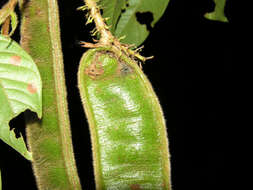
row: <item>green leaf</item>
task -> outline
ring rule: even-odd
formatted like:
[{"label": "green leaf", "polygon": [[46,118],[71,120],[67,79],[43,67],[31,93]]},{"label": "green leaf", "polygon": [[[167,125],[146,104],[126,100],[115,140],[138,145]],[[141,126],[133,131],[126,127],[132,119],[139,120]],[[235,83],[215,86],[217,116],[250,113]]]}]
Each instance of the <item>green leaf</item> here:
[{"label": "green leaf", "polygon": [[152,22],[150,24],[153,28],[155,24],[160,18],[163,14],[170,0],[126,0],[128,1],[122,0],[101,0],[101,2],[104,14],[103,13],[103,18],[110,17],[106,24],[111,25],[111,31],[115,36],[119,38],[125,35],[125,37],[122,41],[123,43],[134,44],[138,46],[143,43],[149,34],[149,32],[146,25],[141,23],[137,20],[136,13],[148,13],[148,12],[152,14],[153,18]]},{"label": "green leaf", "polygon": [[12,147],[22,155],[29,160],[33,159],[31,153],[27,149],[23,137],[16,138],[13,130],[10,131],[9,125],[9,121],[18,115],[22,112],[28,109],[32,111],[37,113],[38,117],[41,117],[42,113],[42,97],[41,93],[42,89],[42,85],[39,72],[35,64],[30,56],[14,41],[7,37],[0,35],[0,106],[0,139]]},{"label": "green leaf", "polygon": [[103,11],[103,16],[104,18],[108,18],[107,23],[108,26],[110,26],[110,31],[114,33],[116,28],[116,25],[123,9],[126,8],[126,1],[124,0],[102,0],[101,3]]},{"label": "green leaf", "polygon": [[215,6],[214,11],[210,13],[207,13],[203,16],[205,16],[205,18],[212,20],[224,22],[228,22],[228,20],[225,15],[224,12],[226,1],[227,0],[214,0]]}]

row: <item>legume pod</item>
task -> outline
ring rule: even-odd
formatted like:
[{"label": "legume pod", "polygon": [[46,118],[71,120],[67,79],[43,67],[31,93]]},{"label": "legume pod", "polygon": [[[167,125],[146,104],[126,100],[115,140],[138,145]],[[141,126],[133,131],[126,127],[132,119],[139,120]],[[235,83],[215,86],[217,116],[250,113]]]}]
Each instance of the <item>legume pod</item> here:
[{"label": "legume pod", "polygon": [[170,190],[170,167],[167,134],[163,114],[158,99],[155,94],[150,83],[137,64],[131,59],[123,55],[117,56],[108,48],[96,48],[87,51],[83,56],[80,62],[78,77],[78,85],[82,101],[88,121],[91,135],[96,185],[98,190],[137,190],[141,189],[150,190]]}]

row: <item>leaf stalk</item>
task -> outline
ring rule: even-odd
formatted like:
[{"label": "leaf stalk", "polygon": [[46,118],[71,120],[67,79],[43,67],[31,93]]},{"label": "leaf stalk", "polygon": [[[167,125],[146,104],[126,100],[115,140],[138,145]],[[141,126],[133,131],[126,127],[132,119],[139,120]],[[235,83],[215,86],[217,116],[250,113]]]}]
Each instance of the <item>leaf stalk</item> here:
[{"label": "leaf stalk", "polygon": [[136,58],[141,61],[144,62],[148,59],[152,58],[150,57],[146,58],[146,57],[141,56],[138,52],[131,49],[130,50],[131,45],[122,44],[119,39],[113,36],[105,22],[105,20],[102,16],[100,12],[100,9],[96,2],[96,0],[84,0],[85,6],[81,8],[84,9],[88,9],[89,11],[89,16],[88,23],[90,23],[91,17],[93,21],[94,20],[96,27],[96,31],[94,32],[99,32],[101,36],[97,44],[93,44],[84,42],[81,42],[82,46],[85,47],[89,48],[102,47],[111,47],[118,56],[120,57],[123,53],[128,56],[134,58],[132,59]]},{"label": "leaf stalk", "polygon": [[2,8],[0,11],[0,25],[4,23],[6,19],[10,16],[11,12],[13,12],[18,1],[19,0],[9,0]]}]

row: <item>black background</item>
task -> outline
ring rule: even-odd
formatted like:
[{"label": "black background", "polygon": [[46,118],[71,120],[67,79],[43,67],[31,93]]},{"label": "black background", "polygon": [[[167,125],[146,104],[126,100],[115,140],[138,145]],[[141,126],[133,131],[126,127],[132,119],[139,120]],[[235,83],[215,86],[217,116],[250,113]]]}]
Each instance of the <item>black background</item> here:
[{"label": "black background", "polygon": [[[230,132],[235,120],[235,100],[238,93],[237,89],[239,74],[238,65],[241,58],[238,52],[244,39],[242,35],[243,27],[237,30],[236,24],[240,22],[239,13],[240,6],[237,1],[228,0],[225,12],[230,23],[224,23],[203,19],[204,13],[213,9],[214,5],[211,0],[171,0],[169,5],[164,15],[151,31],[150,35],[144,43],[145,49],[141,52],[145,56],[154,55],[154,58],[143,65],[143,69],[151,82],[163,108],[166,120],[170,146],[172,169],[172,183],[175,190],[183,190],[192,189],[196,190],[227,189],[230,182],[228,176],[230,172],[227,168],[229,160],[225,153],[231,148]],[[72,127],[72,133],[76,160],[81,181],[84,189],[95,189],[93,177],[92,158],[89,131],[79,97],[76,76],[79,60],[82,54],[86,49],[80,47],[79,41],[92,41],[88,34],[94,25],[85,26],[85,20],[84,13],[75,9],[83,4],[81,0],[75,0],[69,1],[59,0],[62,42],[64,57],[70,116]],[[36,189],[35,182],[30,163],[0,140],[0,167],[2,172],[3,190],[23,189]],[[24,123],[21,116],[11,122],[11,126],[19,125],[18,129],[24,134]],[[140,18],[141,22],[150,21],[150,15],[145,15]],[[15,39],[20,38],[16,32]]]}]

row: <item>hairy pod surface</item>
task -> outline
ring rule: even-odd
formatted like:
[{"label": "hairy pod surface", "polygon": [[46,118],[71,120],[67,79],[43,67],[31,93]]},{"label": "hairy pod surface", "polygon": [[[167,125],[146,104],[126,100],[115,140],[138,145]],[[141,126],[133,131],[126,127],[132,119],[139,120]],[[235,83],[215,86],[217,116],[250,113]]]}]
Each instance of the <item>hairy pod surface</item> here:
[{"label": "hairy pod surface", "polygon": [[37,184],[39,190],[80,190],[81,188],[75,164],[68,113],[67,106],[64,71],[60,39],[60,29],[59,24],[57,0],[34,0],[26,2],[22,11],[21,36],[21,46],[31,55],[38,67],[41,75],[43,85],[42,94],[42,100],[43,104],[42,108],[43,116],[40,121],[32,115],[26,113],[27,125],[27,139],[29,148],[32,152],[33,158],[32,164]]},{"label": "hairy pod surface", "polygon": [[170,167],[167,135],[165,123],[160,105],[150,83],[137,64],[129,58],[123,55],[118,56],[110,50],[105,48],[95,48],[87,51],[81,59],[78,74],[78,85],[82,101],[89,125],[91,135],[93,154],[93,159],[97,189],[116,190],[171,190],[170,177]]}]

